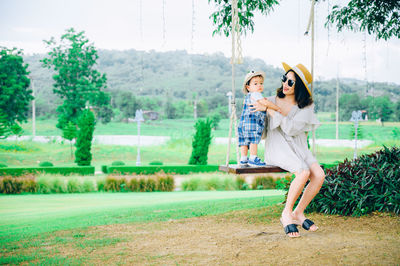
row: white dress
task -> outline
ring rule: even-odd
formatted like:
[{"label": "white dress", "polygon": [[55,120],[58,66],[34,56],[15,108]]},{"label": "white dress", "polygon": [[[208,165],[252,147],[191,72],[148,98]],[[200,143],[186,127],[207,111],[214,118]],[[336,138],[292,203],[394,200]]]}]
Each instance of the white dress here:
[{"label": "white dress", "polygon": [[[267,116],[268,122],[266,127],[265,154],[265,162],[269,165],[277,166],[292,173],[301,171],[302,170],[308,170],[313,163],[318,162],[312,154],[310,150],[308,149],[306,132],[316,129],[320,124],[319,120],[314,112],[314,103],[301,109],[296,105],[294,105],[286,116],[284,116],[278,112],[275,112],[274,116]],[[269,100],[276,104],[276,96],[268,97]]]}]

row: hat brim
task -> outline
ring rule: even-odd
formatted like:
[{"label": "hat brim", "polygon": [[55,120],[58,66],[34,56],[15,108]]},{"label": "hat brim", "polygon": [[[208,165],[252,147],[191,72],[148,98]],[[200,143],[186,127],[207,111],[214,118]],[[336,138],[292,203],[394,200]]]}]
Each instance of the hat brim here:
[{"label": "hat brim", "polygon": [[303,80],[303,79],[299,73],[296,73],[298,72],[287,64],[288,63],[282,62],[282,65],[286,73],[287,72],[290,70],[294,71],[300,78],[302,81],[304,85],[307,89],[311,97],[312,94],[310,89],[306,80]]}]

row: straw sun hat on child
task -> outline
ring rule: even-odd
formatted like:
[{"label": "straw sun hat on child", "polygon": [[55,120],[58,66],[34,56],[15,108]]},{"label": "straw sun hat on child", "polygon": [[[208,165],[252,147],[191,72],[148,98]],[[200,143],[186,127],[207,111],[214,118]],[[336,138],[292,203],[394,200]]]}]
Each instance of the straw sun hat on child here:
[{"label": "straw sun hat on child", "polygon": [[245,77],[243,85],[243,91],[246,95],[249,92],[246,87],[248,81],[250,81],[253,77],[258,76],[262,76],[264,81],[265,79],[265,73],[262,71],[250,71]]},{"label": "straw sun hat on child", "polygon": [[312,76],[311,74],[303,64],[297,64],[296,66],[292,67],[291,67],[287,64],[284,62],[282,62],[283,67],[286,73],[287,72],[290,70],[293,70],[301,79],[303,83],[307,89],[310,95],[312,95],[309,86],[310,88],[312,80]]}]

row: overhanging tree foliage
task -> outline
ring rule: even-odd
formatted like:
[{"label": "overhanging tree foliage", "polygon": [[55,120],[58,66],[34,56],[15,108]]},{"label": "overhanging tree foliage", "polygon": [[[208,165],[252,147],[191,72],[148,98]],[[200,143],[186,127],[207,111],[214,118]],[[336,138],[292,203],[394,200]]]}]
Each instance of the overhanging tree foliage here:
[{"label": "overhanging tree foliage", "polygon": [[326,25],[330,24],[334,24],[339,32],[344,29],[348,29],[352,31],[366,31],[370,34],[376,36],[376,39],[382,39],[387,40],[393,37],[400,38],[400,1],[394,0],[350,0],[347,6],[341,7],[337,5],[333,6],[331,13],[328,15]]},{"label": "overhanging tree foliage", "polygon": [[[238,0],[238,12],[239,24],[240,32],[246,34],[248,30],[252,32],[254,31],[254,22],[253,20],[255,11],[260,11],[263,15],[267,15],[271,11],[273,11],[273,7],[279,4],[277,0]],[[228,37],[231,31],[232,11],[231,4],[232,0],[208,0],[209,3],[214,3],[216,7],[216,11],[210,15],[210,17],[217,28],[213,31],[213,35],[222,33]]]},{"label": "overhanging tree foliage", "polygon": [[80,116],[87,105],[92,106],[97,113],[99,118],[104,122],[109,121],[112,114],[110,106],[110,96],[102,90],[106,88],[106,75],[101,73],[94,68],[98,57],[97,52],[95,48],[84,35],[84,32],[77,32],[72,28],[67,30],[65,34],[61,36],[60,44],[53,39],[45,42],[51,50],[48,54],[48,58],[42,60],[43,66],[55,70],[56,74],[53,76],[54,82],[54,93],[59,95],[65,101],[57,109],[59,115],[57,127],[62,129],[71,121],[76,125]]},{"label": "overhanging tree foliage", "polygon": [[5,132],[11,133],[17,133],[19,126],[17,123],[25,122],[27,119],[27,114],[29,107],[29,102],[33,99],[32,92],[29,88],[30,84],[30,81],[28,77],[29,72],[27,70],[28,65],[24,63],[22,56],[22,51],[15,48],[13,49],[8,49],[4,47],[0,47],[0,109],[3,132],[0,137],[5,137]]}]

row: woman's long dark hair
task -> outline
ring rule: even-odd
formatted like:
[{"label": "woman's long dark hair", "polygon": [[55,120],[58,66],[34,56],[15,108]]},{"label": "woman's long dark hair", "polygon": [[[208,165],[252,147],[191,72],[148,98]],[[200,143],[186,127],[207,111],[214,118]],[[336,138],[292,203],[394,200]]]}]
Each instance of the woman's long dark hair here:
[{"label": "woman's long dark hair", "polygon": [[[296,80],[294,87],[295,86],[294,91],[295,89],[295,100],[297,103],[299,108],[303,108],[307,106],[312,104],[313,102],[312,96],[309,93],[307,89],[299,76],[292,70],[288,70],[285,75],[286,75],[290,72],[294,73]],[[281,87],[277,89],[277,96],[280,98],[284,98],[285,94],[283,92],[283,84]]]}]

